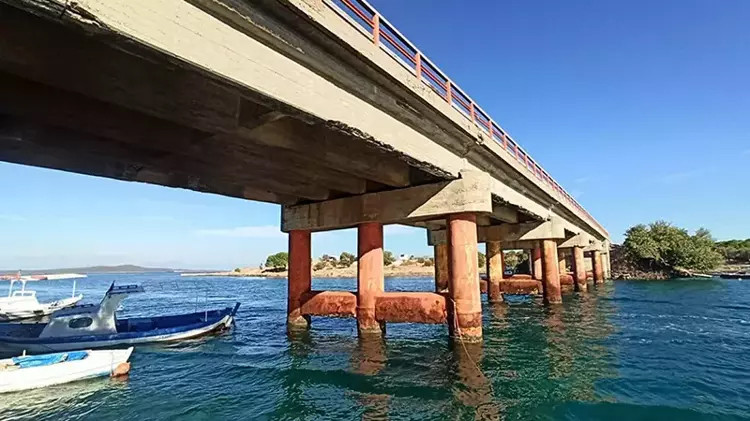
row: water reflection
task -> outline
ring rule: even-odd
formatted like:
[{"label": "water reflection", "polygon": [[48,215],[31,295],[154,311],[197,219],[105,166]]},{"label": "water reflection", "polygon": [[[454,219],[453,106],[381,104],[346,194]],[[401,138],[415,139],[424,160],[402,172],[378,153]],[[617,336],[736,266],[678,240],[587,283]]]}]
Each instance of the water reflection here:
[{"label": "water reflection", "polygon": [[128,376],[116,378],[104,378],[94,379],[16,393],[3,394],[0,400],[0,419],[37,419],[51,416],[53,412],[61,411],[69,413],[84,413],[93,411],[100,407],[109,405],[113,402],[120,400],[126,400],[129,393],[129,381]]},{"label": "water reflection", "polygon": [[492,384],[480,367],[483,357],[483,345],[479,343],[466,343],[459,340],[453,342],[451,348],[456,370],[456,382],[453,387],[455,399],[474,410],[474,420],[496,420],[500,418],[501,409],[499,404],[495,399],[495,395]]}]

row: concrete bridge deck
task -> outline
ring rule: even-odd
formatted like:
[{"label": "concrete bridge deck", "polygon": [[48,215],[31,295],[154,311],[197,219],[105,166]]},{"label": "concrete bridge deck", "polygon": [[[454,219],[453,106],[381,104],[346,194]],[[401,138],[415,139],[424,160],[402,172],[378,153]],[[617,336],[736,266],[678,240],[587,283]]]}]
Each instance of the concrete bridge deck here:
[{"label": "concrete bridge deck", "polygon": [[[0,0],[0,160],[132,181],[145,182],[281,204],[283,231],[314,231],[358,226],[371,222],[407,224],[429,228],[432,244],[451,243],[450,215],[472,215],[451,220],[463,230],[476,225],[483,242],[516,241],[524,248],[555,247],[569,241],[569,247],[605,251],[610,235],[475,102],[368,4],[359,0],[77,0]],[[303,244],[306,236],[292,236]]]}]

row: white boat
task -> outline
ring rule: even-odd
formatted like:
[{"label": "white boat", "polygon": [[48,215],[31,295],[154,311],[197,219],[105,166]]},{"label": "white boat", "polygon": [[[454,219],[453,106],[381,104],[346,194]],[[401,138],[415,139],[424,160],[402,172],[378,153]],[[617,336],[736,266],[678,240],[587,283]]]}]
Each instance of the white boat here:
[{"label": "white boat", "polygon": [[172,342],[194,338],[229,329],[234,323],[234,318],[240,304],[222,309],[175,315],[118,319],[116,312],[121,302],[129,295],[144,292],[143,287],[136,285],[116,286],[112,284],[99,305],[88,304],[58,311],[51,315],[48,322],[28,323],[12,323],[0,324],[0,349],[9,352],[18,352],[27,351],[31,353],[58,352],[83,349],[126,346],[149,343]]},{"label": "white boat", "polygon": [[[76,295],[75,281],[74,280],[73,293],[71,297],[47,303],[40,303],[37,299],[35,291],[26,290],[26,283],[37,279],[26,277],[21,277],[19,273],[16,279],[10,279],[10,284],[8,296],[0,298],[0,321],[10,321],[41,317],[49,315],[56,311],[73,306],[83,299],[82,295]],[[13,291],[14,284],[19,281],[22,286],[20,290]]]},{"label": "white boat", "polygon": [[14,392],[44,387],[92,378],[127,374],[130,368],[128,360],[133,350],[133,347],[124,350],[78,351],[66,353],[49,354],[34,356],[23,356],[0,360],[0,393]]}]

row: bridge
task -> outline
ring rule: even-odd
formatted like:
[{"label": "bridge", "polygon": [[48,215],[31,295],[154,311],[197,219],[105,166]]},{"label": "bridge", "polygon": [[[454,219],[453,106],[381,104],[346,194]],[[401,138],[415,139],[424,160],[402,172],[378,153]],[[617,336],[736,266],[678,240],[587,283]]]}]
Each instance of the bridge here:
[{"label": "bridge", "polygon": [[[311,315],[357,317],[360,333],[382,334],[385,322],[447,323],[452,334],[471,339],[481,339],[481,306],[477,256],[478,242],[487,243],[488,279],[484,282],[489,302],[501,301],[503,292],[528,289],[540,290],[548,304],[561,303],[563,287],[585,292],[589,278],[600,284],[609,274],[609,234],[504,128],[387,20],[362,0],[0,0],[0,160],[123,180],[177,187],[281,205],[281,230],[289,233],[289,270],[288,327],[308,327]],[[436,254],[435,293],[400,293],[383,291],[383,227],[386,223],[423,227]],[[311,233],[353,227],[358,229],[358,292],[311,290]],[[504,278],[503,249],[528,249],[533,261],[531,276]]]}]

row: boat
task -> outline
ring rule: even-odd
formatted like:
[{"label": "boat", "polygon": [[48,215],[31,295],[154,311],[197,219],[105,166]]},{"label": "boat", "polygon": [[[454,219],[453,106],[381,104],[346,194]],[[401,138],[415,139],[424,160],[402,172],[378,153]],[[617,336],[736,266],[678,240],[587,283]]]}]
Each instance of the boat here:
[{"label": "boat", "polygon": [[750,280],[750,273],[746,272],[735,272],[733,273],[723,273],[719,274],[719,277],[723,279],[746,280]]},{"label": "boat", "polygon": [[77,351],[65,353],[58,353],[33,356],[23,356],[0,360],[0,393],[16,392],[72,382],[92,378],[110,376],[118,376],[127,374],[130,369],[129,359],[132,353],[133,347],[121,350]]},{"label": "boat", "polygon": [[[21,277],[19,272],[15,279],[10,279],[10,284],[8,296],[0,298],[0,321],[11,321],[43,317],[49,315],[58,310],[74,306],[83,299],[82,295],[76,295],[76,285],[74,280],[73,291],[71,297],[47,303],[41,303],[37,300],[36,291],[26,290],[26,282],[40,280],[32,277]],[[14,291],[13,288],[16,282],[21,282],[21,289]]]},{"label": "boat", "polygon": [[9,323],[0,325],[0,349],[12,352],[21,352],[25,350],[31,353],[59,352],[64,351],[110,347],[130,346],[139,344],[171,342],[194,338],[229,329],[234,323],[234,319],[240,304],[223,309],[176,315],[118,319],[116,312],[122,301],[130,295],[144,292],[143,286],[129,285],[116,286],[113,282],[99,304],[81,305],[57,311],[51,315],[48,322],[26,323]]}]

